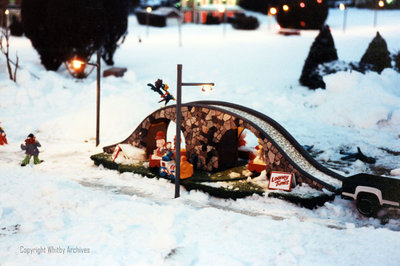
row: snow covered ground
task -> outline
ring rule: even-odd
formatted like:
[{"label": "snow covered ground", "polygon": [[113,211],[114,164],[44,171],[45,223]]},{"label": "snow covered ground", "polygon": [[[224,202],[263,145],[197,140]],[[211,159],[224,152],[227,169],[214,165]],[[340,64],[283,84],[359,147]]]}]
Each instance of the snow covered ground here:
[{"label": "snow covered ground", "polygon": [[[0,147],[0,265],[152,265],[399,265],[400,228],[399,211],[391,209],[382,212],[380,220],[359,216],[352,202],[338,198],[312,211],[280,200],[257,196],[234,201],[213,198],[201,192],[182,192],[182,198],[173,199],[174,185],[164,180],[150,179],[128,173],[124,174],[94,166],[88,156],[102,151],[101,147],[124,140],[145,117],[159,107],[157,95],[145,85],[160,78],[170,85],[173,95],[176,84],[176,64],[183,63],[183,81],[188,82],[216,82],[212,94],[202,94],[200,88],[186,87],[183,92],[183,102],[206,99],[234,102],[260,111],[278,121],[302,144],[315,145],[316,149],[324,151],[318,160],[340,160],[339,149],[355,151],[358,145],[366,155],[377,158],[376,166],[389,170],[400,168],[399,158],[382,150],[400,151],[400,74],[392,69],[383,70],[382,74],[338,73],[324,77],[328,89],[312,91],[300,86],[298,82],[303,64],[317,31],[302,31],[300,36],[285,37],[272,32],[275,22],[257,14],[262,24],[257,31],[238,31],[228,27],[224,38],[222,26],[184,25],[182,29],[182,48],[178,44],[178,28],[174,26],[161,29],[151,28],[147,37],[145,27],[138,25],[134,16],[129,19],[129,36],[115,55],[116,66],[127,67],[128,71],[123,78],[108,77],[101,80],[101,140],[99,148],[94,145],[96,78],[94,74],[81,81],[73,80],[63,67],[57,72],[48,72],[40,65],[38,55],[26,38],[11,38],[12,56],[17,52],[23,69],[17,72],[17,85],[8,80],[4,58],[0,58],[0,121],[7,134],[9,145]],[[342,31],[343,12],[331,9],[327,22],[331,28],[340,60],[358,62],[378,30],[386,41],[392,53],[400,51],[400,11],[378,11],[378,28],[373,28],[373,11],[349,9],[346,32]],[[45,161],[42,165],[19,167],[24,155],[19,146],[30,132],[35,134],[42,145],[40,156]],[[341,170],[345,175],[371,171],[369,165],[359,161]]]}]

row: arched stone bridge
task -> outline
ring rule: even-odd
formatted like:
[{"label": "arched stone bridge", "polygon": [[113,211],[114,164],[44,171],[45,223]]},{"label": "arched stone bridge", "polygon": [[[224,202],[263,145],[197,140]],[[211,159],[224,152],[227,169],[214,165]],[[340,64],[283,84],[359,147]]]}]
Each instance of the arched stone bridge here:
[{"label": "arched stone bridge", "polygon": [[[260,139],[266,161],[266,172],[279,171],[295,173],[298,184],[304,182],[317,189],[325,188],[332,191],[337,191],[341,186],[341,181],[344,177],[324,167],[312,158],[292,136],[277,122],[263,114],[251,109],[235,104],[216,101],[198,101],[182,105],[182,131],[186,142],[187,158],[195,167],[208,171],[222,170],[233,167],[237,164],[238,156],[238,127],[247,129]],[[148,116],[123,143],[128,143],[145,150],[149,156],[155,148],[155,132],[162,131],[166,133],[170,121],[176,121],[176,106],[172,105],[157,110]],[[112,153],[116,144],[103,148],[105,152]]]}]

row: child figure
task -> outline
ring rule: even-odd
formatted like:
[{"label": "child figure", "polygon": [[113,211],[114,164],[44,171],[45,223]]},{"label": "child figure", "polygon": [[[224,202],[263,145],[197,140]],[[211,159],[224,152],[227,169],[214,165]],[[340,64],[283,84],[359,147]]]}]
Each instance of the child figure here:
[{"label": "child figure", "polygon": [[[0,145],[8,144],[6,137],[6,134],[2,127],[0,125]],[[1,125],[1,121],[0,123]]]},{"label": "child figure", "polygon": [[23,161],[22,160],[21,166],[25,166],[30,163],[30,160],[33,155],[34,159],[33,160],[34,164],[39,164],[43,161],[40,161],[38,156],[39,152],[38,147],[41,147],[41,145],[38,141],[37,142],[35,137],[31,132],[31,135],[30,133],[25,141],[25,145],[23,144],[21,144],[21,149],[26,151],[25,152],[26,156]]},{"label": "child figure", "polygon": [[171,142],[167,142],[165,146],[166,148],[166,153],[162,158],[163,161],[170,161],[174,160],[174,155],[172,149],[171,151],[172,146]]}]

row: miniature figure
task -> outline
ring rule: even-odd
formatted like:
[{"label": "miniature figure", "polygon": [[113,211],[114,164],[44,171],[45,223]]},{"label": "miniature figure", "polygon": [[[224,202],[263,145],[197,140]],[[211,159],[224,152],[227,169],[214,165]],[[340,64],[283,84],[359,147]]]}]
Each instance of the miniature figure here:
[{"label": "miniature figure", "polygon": [[[2,127],[0,125],[0,145],[8,144],[6,137],[6,134]],[[1,121],[0,123],[1,125]]]},{"label": "miniature figure", "polygon": [[[175,176],[176,164],[174,158],[174,154],[170,147],[172,146],[171,142],[167,142],[166,144],[166,148],[167,150],[166,155],[163,156],[161,161],[160,164],[159,174],[163,177],[168,177],[172,180],[176,179],[175,178]],[[180,179],[185,179],[191,177],[193,174],[193,165],[187,161],[187,159],[185,155],[181,155],[180,170]]]},{"label": "miniature figure", "polygon": [[172,144],[171,142],[167,142],[165,146],[166,150],[166,153],[162,158],[163,161],[170,161],[174,160],[174,154],[171,148],[172,148]]},{"label": "miniature figure", "polygon": [[258,139],[258,143],[259,143],[255,148],[255,149],[257,152],[257,154],[253,160],[249,161],[248,165],[248,169],[252,172],[262,173],[261,172],[266,169],[265,157],[263,152],[263,148],[262,143],[260,139]]},{"label": "miniature figure", "polygon": [[156,147],[158,148],[153,151],[153,156],[156,156],[160,158],[165,155],[166,151],[167,151],[165,146],[166,142],[165,139],[166,137],[164,132],[160,131],[158,131],[156,135]]},{"label": "miniature figure", "polygon": [[41,147],[41,145],[38,141],[37,142],[35,137],[31,132],[31,135],[30,133],[25,141],[25,145],[23,144],[21,144],[21,149],[26,151],[25,152],[26,156],[22,162],[21,166],[25,166],[30,163],[30,160],[33,155],[33,160],[34,164],[39,164],[44,161],[38,159],[40,158],[38,157],[39,153],[38,147]]},{"label": "miniature figure", "polygon": [[160,167],[160,162],[162,158],[166,153],[166,151],[167,151],[165,146],[166,140],[165,142],[166,137],[165,133],[161,131],[158,131],[156,134],[155,141],[156,139],[156,147],[157,147],[149,157],[149,167],[153,168],[158,167]]},{"label": "miniature figure", "polygon": [[255,148],[257,151],[257,155],[255,159],[254,158],[255,163],[258,163],[263,164],[265,160],[265,156],[264,156],[262,143],[260,139],[258,139],[258,144]]},{"label": "miniature figure", "polygon": [[[160,94],[162,99],[162,100],[159,101],[160,104],[162,101],[165,101],[165,105],[163,106],[166,106],[170,100],[175,100],[175,99],[168,91],[169,87],[167,84],[163,84],[162,80],[161,79],[157,79],[156,83],[155,81],[155,86],[152,84],[149,83],[146,85],[150,86],[151,90],[152,90]],[[162,91],[163,89],[164,91],[164,92]]]}]

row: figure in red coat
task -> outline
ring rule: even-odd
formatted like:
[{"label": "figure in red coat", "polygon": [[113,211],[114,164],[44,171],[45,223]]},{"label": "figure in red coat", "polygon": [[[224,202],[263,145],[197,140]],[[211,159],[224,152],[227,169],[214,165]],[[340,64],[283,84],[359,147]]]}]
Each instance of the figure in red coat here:
[{"label": "figure in red coat", "polygon": [[[2,127],[0,125],[0,145],[8,144],[6,137],[6,134]],[[1,125],[1,121],[0,123]]]}]

